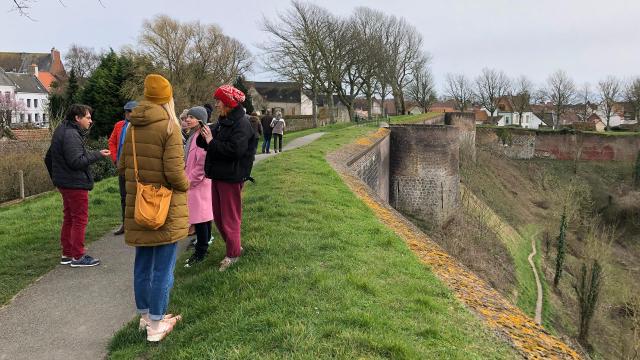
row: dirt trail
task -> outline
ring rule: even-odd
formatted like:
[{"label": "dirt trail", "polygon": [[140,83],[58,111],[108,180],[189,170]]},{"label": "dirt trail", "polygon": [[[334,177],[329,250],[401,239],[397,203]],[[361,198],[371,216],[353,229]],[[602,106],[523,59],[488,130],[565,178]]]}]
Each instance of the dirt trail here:
[{"label": "dirt trail", "polygon": [[531,238],[532,253],[528,256],[528,260],[530,264],[534,274],[536,283],[537,291],[537,296],[534,321],[539,325],[543,324],[542,323],[542,313],[543,295],[543,291],[540,279],[533,259],[537,252],[535,239],[537,234],[534,234]]}]

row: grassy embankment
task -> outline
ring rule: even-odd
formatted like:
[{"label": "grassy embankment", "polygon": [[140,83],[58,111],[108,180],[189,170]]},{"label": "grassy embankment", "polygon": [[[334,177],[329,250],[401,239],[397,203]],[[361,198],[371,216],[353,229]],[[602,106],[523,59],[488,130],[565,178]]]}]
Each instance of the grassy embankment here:
[{"label": "grassy embankment", "polygon": [[429,112],[424,114],[408,115],[404,115],[394,116],[390,118],[389,123],[394,125],[399,124],[411,124],[420,123],[425,120],[429,119],[442,114],[438,112]]},{"label": "grassy embankment", "polygon": [[[618,190],[630,183],[632,164],[620,162],[578,162],[578,173],[574,175],[574,163],[570,161],[540,160],[512,160],[483,151],[479,151],[477,164],[461,168],[464,183],[506,222],[518,231],[520,240],[508,248],[514,259],[518,281],[517,305],[528,313],[533,314],[535,299],[535,282],[526,259],[531,250],[530,239],[534,235],[539,255],[535,260],[544,288],[544,302],[543,323],[571,336],[577,335],[577,306],[573,284],[586,249],[585,235],[576,218],[569,226],[565,274],[557,290],[550,285],[554,272],[556,242],[563,205],[571,185],[577,189],[571,197],[570,203],[578,202],[581,207],[578,211],[582,212],[592,224],[598,221],[596,215],[589,215],[607,208],[612,196],[615,205]],[[626,254],[622,262],[616,261],[609,267],[604,292],[600,299],[601,305],[592,325],[592,340],[597,352],[605,357],[612,357],[616,347],[620,348],[618,318],[603,309],[617,305],[623,300],[618,293],[637,285],[625,283],[624,261],[633,263],[640,253],[637,243],[638,236],[626,231],[621,238],[622,245],[614,242],[610,247],[615,254]],[[550,241],[548,250],[543,235],[547,231]]]},{"label": "grassy embankment", "polygon": [[178,268],[170,309],[183,315],[185,319],[160,346],[149,346],[133,321],[118,333],[110,344],[110,357],[114,359],[144,358],[171,359],[216,358],[234,359],[257,358],[396,358],[475,359],[515,358],[511,349],[488,332],[478,319],[471,315],[413,254],[401,239],[379,222],[370,209],[353,194],[324,159],[326,153],[374,129],[370,127],[354,127],[337,131],[330,131],[311,145],[262,162],[253,169],[257,185],[248,184],[244,193],[243,259],[233,268],[223,273],[217,271],[217,263],[223,256],[223,245],[217,241],[206,261],[193,269]]},{"label": "grassy embankment", "polygon": [[[0,277],[0,306],[6,304],[15,294],[41,276],[48,272],[58,264],[60,255],[60,245],[59,241],[62,218],[62,201],[60,195],[56,192],[50,192],[34,199],[15,205],[0,208]],[[116,178],[111,178],[98,183],[89,196],[89,212],[90,220],[87,228],[86,239],[88,243],[97,239],[120,223],[120,208],[118,184]]]},{"label": "grassy embankment", "polygon": [[[62,218],[62,203],[60,195],[54,191],[22,203],[0,208],[0,277],[0,306],[4,305],[18,292],[41,276],[57,266],[60,254],[59,235]],[[118,183],[115,177],[96,183],[94,190],[90,192],[89,219],[86,237],[87,243],[96,240],[120,223],[120,209]],[[316,131],[317,128],[285,134],[284,143]],[[349,124],[328,126],[327,129],[343,128]],[[37,156],[37,165],[43,168],[41,156]],[[38,179],[43,182],[49,179]],[[46,176],[46,170],[41,176]]]}]

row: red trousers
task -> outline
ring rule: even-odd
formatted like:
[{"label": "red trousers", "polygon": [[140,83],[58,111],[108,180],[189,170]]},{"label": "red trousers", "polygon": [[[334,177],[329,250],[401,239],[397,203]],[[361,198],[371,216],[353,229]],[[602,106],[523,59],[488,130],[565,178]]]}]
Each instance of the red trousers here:
[{"label": "red trousers", "polygon": [[217,228],[226,244],[226,257],[239,257],[241,253],[241,235],[242,205],[241,194],[243,183],[230,183],[212,180],[212,203],[214,219]]},{"label": "red trousers", "polygon": [[64,215],[60,238],[62,249],[62,255],[75,258],[81,258],[84,254],[85,233],[88,220],[88,190],[58,188],[62,196],[63,202],[63,211]]}]

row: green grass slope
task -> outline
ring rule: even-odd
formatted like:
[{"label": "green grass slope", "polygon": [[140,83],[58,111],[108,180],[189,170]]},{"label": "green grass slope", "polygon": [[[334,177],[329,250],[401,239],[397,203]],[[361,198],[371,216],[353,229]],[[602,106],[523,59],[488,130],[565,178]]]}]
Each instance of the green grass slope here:
[{"label": "green grass slope", "polygon": [[329,132],[309,146],[283,154],[259,164],[254,169],[255,185],[247,184],[244,193],[243,244],[246,254],[236,266],[223,273],[218,272],[217,263],[224,255],[223,246],[218,236],[207,261],[187,270],[179,265],[169,311],[183,314],[184,319],[167,339],[158,345],[149,345],[133,321],[117,334],[110,344],[110,359],[282,359],[352,358],[439,359],[496,359],[517,357],[508,345],[487,331],[481,322],[458,303],[450,293],[406,246],[404,242],[377,220],[371,210],[352,193],[324,159],[326,153],[374,128],[354,127]]}]

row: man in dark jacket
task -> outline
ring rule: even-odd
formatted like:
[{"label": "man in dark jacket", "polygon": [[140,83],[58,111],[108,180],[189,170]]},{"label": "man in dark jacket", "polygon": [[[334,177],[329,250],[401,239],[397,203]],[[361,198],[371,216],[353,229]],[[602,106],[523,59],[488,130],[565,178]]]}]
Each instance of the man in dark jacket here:
[{"label": "man in dark jacket", "polygon": [[207,151],[205,162],[205,175],[212,180],[212,204],[215,223],[226,244],[226,256],[220,263],[220,271],[224,271],[238,260],[242,250],[240,237],[241,229],[242,211],[241,192],[245,180],[249,179],[255,156],[257,137],[241,104],[246,96],[239,90],[229,85],[224,85],[216,90],[214,97],[217,101],[216,106],[220,116],[217,122],[209,127],[203,127],[197,139],[197,145]]},{"label": "man in dark jacket", "polygon": [[61,264],[69,264],[73,267],[85,267],[98,265],[100,261],[84,253],[85,232],[88,221],[88,193],[93,187],[94,183],[92,175],[89,170],[90,165],[105,157],[110,156],[110,151],[106,149],[88,152],[85,147],[84,143],[92,122],[91,113],[92,109],[86,105],[73,104],[69,109],[66,118],[55,130],[45,158],[45,163],[53,183],[58,189],[62,196],[64,218],[61,231],[61,239],[62,251]]},{"label": "man in dark jacket", "polygon": [[267,110],[261,120],[262,127],[263,131],[263,136],[262,153],[270,153],[270,144],[272,133],[271,123],[273,119],[269,110]]}]

